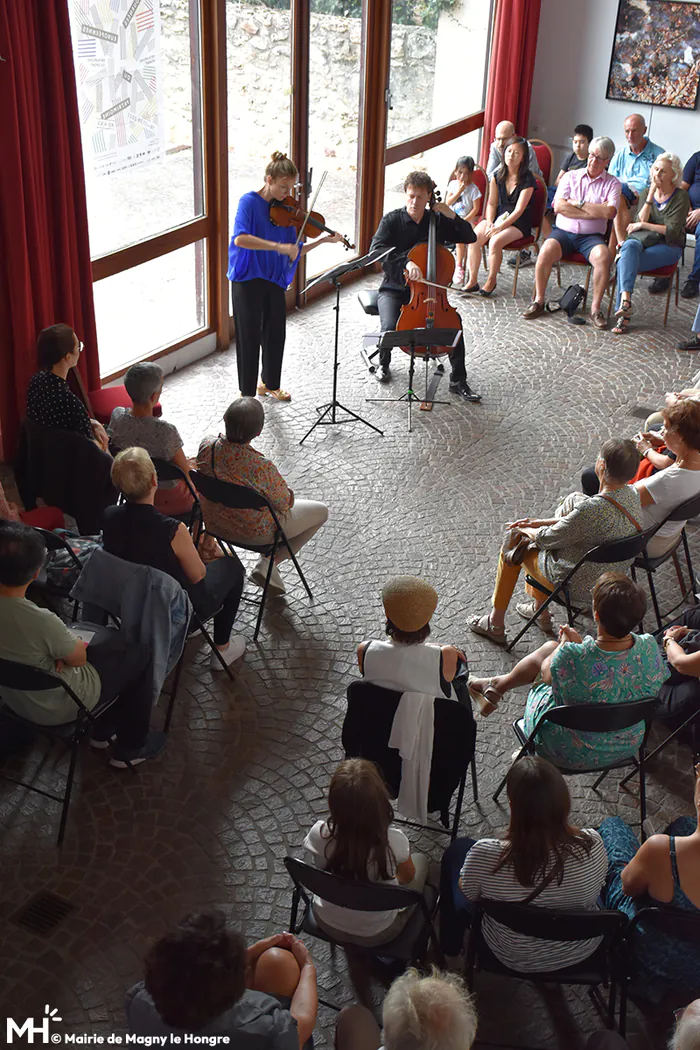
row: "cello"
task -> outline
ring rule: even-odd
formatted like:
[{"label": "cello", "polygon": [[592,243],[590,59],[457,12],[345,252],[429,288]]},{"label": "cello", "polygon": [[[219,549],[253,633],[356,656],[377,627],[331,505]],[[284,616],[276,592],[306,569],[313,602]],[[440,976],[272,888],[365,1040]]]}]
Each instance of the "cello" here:
[{"label": "cello", "polygon": [[[453,254],[437,241],[437,213],[430,207],[428,241],[414,246],[406,258],[416,264],[424,275],[424,280],[414,282],[406,277],[411,293],[410,301],[402,306],[395,331],[436,328],[462,330],[462,322],[458,311],[448,303],[445,287],[452,281],[455,264]],[[452,346],[415,347],[415,355],[437,357],[450,353]],[[430,204],[438,203],[440,199],[434,184]],[[401,347],[405,352],[410,353],[410,347]]]}]

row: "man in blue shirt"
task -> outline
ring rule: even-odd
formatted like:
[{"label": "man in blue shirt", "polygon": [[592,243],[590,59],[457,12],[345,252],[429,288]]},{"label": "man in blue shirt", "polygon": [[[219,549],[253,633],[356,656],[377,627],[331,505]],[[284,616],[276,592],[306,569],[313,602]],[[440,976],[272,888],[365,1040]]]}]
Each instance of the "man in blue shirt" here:
[{"label": "man in blue shirt", "polygon": [[691,209],[687,217],[686,224],[687,231],[695,235],[695,247],[693,267],[681,291],[681,296],[687,299],[694,298],[698,295],[700,284],[700,231],[698,227],[700,220],[700,150],[691,156],[684,168],[683,175],[682,187],[688,191],[691,204]]},{"label": "man in blue shirt", "polygon": [[[641,114],[632,114],[625,119],[624,126],[626,145],[616,152],[609,167],[609,172],[622,183],[622,193],[618,210],[614,223],[614,243],[621,244],[627,237],[627,227],[638,207],[640,196],[649,185],[651,167],[658,156],[664,152],[663,148],[651,142],[646,135],[646,122]],[[611,244],[612,249],[616,244]]]}]

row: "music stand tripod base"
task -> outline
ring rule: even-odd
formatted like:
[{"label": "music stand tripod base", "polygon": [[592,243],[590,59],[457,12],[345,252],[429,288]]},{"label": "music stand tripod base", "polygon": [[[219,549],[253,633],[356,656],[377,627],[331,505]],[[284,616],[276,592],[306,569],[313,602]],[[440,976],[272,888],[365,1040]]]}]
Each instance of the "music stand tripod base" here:
[{"label": "music stand tripod base", "polygon": [[[403,331],[389,331],[382,334],[378,343],[378,350],[408,347],[410,356],[408,389],[401,396],[394,398],[367,398],[367,402],[405,402],[408,407],[408,430],[412,433],[412,407],[414,403],[423,404],[424,399],[416,395],[413,389],[413,383],[415,371],[415,354],[418,347],[428,350],[432,347],[445,346],[455,347],[462,334],[461,330],[445,329],[415,329]],[[450,405],[450,401],[434,400],[431,404],[443,404]]]},{"label": "music stand tripod base", "polygon": [[[299,444],[303,444],[307,437],[319,426],[328,426],[359,421],[383,437],[382,430],[342,404],[337,398],[339,359],[339,341],[340,291],[341,290],[340,279],[344,274],[367,266],[388,254],[391,249],[381,251],[374,251],[365,256],[332,268],[321,275],[308,285],[305,292],[317,283],[326,282],[332,283],[336,292],[334,309],[336,317],[335,323],[333,381],[332,398],[330,402],[315,408],[319,416],[300,441]],[[337,416],[338,409],[347,414],[344,418]]]}]

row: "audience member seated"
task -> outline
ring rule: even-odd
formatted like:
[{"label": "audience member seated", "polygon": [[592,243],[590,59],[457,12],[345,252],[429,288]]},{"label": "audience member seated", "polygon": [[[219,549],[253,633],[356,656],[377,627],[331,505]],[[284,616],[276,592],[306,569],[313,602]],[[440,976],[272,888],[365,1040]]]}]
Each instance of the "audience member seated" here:
[{"label": "audience member seated", "polygon": [[[606,818],[599,828],[609,859],[609,875],[603,898],[606,907],[620,909],[631,919],[642,907],[660,905],[700,915],[700,828],[698,824],[700,809],[700,783],[696,769],[694,796],[696,817],[680,817],[669,825],[664,833],[652,835],[640,846],[632,829],[618,816]],[[697,990],[700,970],[700,949],[687,942],[680,942],[652,931],[645,932],[642,925],[634,950],[637,991],[658,1002],[668,986],[693,992]]]},{"label": "audience member seated", "polygon": [[[481,898],[553,908],[594,910],[607,873],[608,861],[602,839],[595,829],[581,829],[569,823],[571,800],[562,774],[542,757],[525,757],[511,765],[506,782],[511,818],[504,839],[457,839],[445,852],[442,863],[440,906],[440,937],[444,953],[456,957],[461,951],[475,901]],[[484,915],[482,929],[486,945],[503,965],[527,972],[553,971],[580,963],[594,953],[601,941],[597,938],[565,943],[543,940],[516,933]]]},{"label": "audience member seated", "polygon": [[695,237],[694,255],[693,264],[681,292],[683,298],[689,299],[697,297],[700,286],[700,232],[697,227],[700,222],[700,151],[696,151],[690,158],[683,169],[681,186],[688,192],[690,203],[690,210],[686,220],[686,230]]},{"label": "audience member seated", "polygon": [[[143,447],[152,458],[170,461],[188,476],[191,466],[184,454],[182,438],[174,425],[154,415],[154,408],[159,402],[163,387],[163,369],[152,361],[135,364],[127,371],[124,382],[127,392],[133,403],[133,408],[118,407],[113,410],[107,430],[113,446],[117,451],[133,447]],[[192,508],[193,498],[184,481],[160,481],[155,502],[156,508],[166,514],[177,515],[185,514]]]},{"label": "audience member seated", "polygon": [[473,1001],[460,977],[452,973],[442,973],[433,967],[432,974],[424,975],[410,968],[393,982],[383,1002],[383,1033],[369,1009],[359,1004],[344,1008],[338,1016],[335,1041],[336,1050],[436,1050],[471,1050],[476,1035],[477,1017]]},{"label": "audience member seated", "polygon": [[1,483],[0,486],[0,521],[23,522],[28,525],[51,530],[65,527],[65,520],[63,512],[58,507],[38,507],[32,510],[24,511],[16,504],[7,500]]},{"label": "audience member seated", "polygon": [[[696,712],[699,717],[694,722],[696,733],[700,726],[700,606],[694,605],[679,616],[675,623],[664,629],[663,646],[669,670],[669,676],[659,690],[660,703],[654,716],[671,730],[677,729]],[[682,739],[696,751],[700,738],[691,731]]]},{"label": "audience member seated", "polygon": [[[603,444],[595,468],[600,484],[600,495],[589,497],[577,493],[565,498],[552,519],[524,518],[509,524],[505,542],[500,554],[490,613],[470,618],[468,625],[472,631],[501,645],[507,644],[504,618],[523,565],[528,574],[552,590],[587,552],[598,546],[628,537],[640,530],[641,506],[639,493],[628,484],[636,472],[640,459],[632,440],[610,439]],[[569,584],[573,605],[589,608],[591,591],[600,573],[600,565],[591,562],[582,564]],[[532,601],[516,605],[517,614],[528,620],[544,602],[547,595],[527,585]],[[536,621],[545,632],[551,631],[551,617],[547,609]],[[610,571],[623,572],[629,567],[627,563],[609,564]]]},{"label": "audience member seated", "polygon": [[578,124],[574,129],[572,140],[572,150],[564,159],[553,185],[548,187],[547,202],[547,207],[542,229],[543,237],[548,237],[551,232],[551,223],[552,207],[556,189],[564,176],[568,172],[586,168],[590,143],[593,138],[593,130],[588,124]]},{"label": "audience member seated", "polygon": [[620,245],[617,266],[616,324],[612,332],[623,335],[628,329],[632,312],[632,296],[637,274],[672,265],[680,260],[685,238],[685,224],[690,205],[687,192],[681,188],[681,165],[678,157],[671,153],[661,153],[651,167],[651,183],[644,202],[638,210],[637,220],[627,225],[627,239]]},{"label": "audience member seated", "polygon": [[312,1036],[318,1010],[316,970],[304,942],[288,933],[273,935],[247,948],[242,934],[227,927],[224,913],[214,909],[190,914],[151,947],[146,957],[144,979],[128,990],[126,1001],[127,1025],[133,1036],[164,1038],[195,1034],[204,1040],[217,1037],[247,1050],[300,1050]]},{"label": "audience member seated", "polygon": [[364,641],[358,646],[357,653],[359,669],[365,679],[375,685],[402,692],[409,689],[432,696],[455,696],[453,682],[459,671],[466,672],[467,658],[463,651],[451,645],[439,645],[426,641],[431,632],[430,622],[438,602],[437,592],[427,581],[411,576],[400,576],[389,580],[382,590],[382,600],[386,617],[387,641]]},{"label": "audience member seated", "polygon": [[623,243],[627,235],[627,229],[649,184],[651,168],[658,156],[664,152],[663,148],[650,141],[646,135],[646,123],[642,114],[632,114],[624,120],[624,131],[626,145],[617,150],[610,164],[610,174],[616,177],[623,184],[619,207],[614,223],[614,234],[611,245]]},{"label": "audience member seated", "polygon": [[[487,178],[491,179],[503,162],[506,147],[516,139],[515,125],[510,121],[504,120],[495,127],[494,139],[490,147],[486,168]],[[531,144],[527,141],[529,171],[534,175],[542,176],[537,157]]]},{"label": "audience member seated", "polygon": [[[482,208],[482,193],[472,178],[476,163],[471,156],[460,156],[450,177],[445,198],[446,205],[452,208],[456,215],[474,226],[478,222]],[[455,246],[456,265],[452,285],[458,287],[462,285],[465,277],[466,253],[466,244],[458,242]]]},{"label": "audience member seated", "polygon": [[[221,480],[253,489],[267,499],[274,509],[295,554],[314,536],[328,518],[328,509],[323,503],[310,500],[297,500],[273,463],[252,447],[250,443],[262,433],[266,416],[262,404],[253,397],[241,397],[230,405],[224,414],[225,436],[205,438],[200,445],[197,460],[197,470]],[[208,531],[235,544],[237,540],[250,544],[263,546],[274,541],[274,523],[268,510],[240,510],[225,507],[202,498],[201,503],[205,525]],[[282,594],[286,589],[278,568],[279,564],[290,557],[287,548],[280,548],[270,579],[271,590]],[[264,587],[269,563],[268,558],[261,557],[249,578],[260,587]]]},{"label": "audience member seated", "polygon": [[[143,448],[129,448],[116,456],[112,470],[112,481],[126,499],[127,503],[107,508],[104,515],[103,530],[104,549],[109,553],[124,560],[156,568],[172,576],[188,593],[196,613],[204,621],[214,617],[214,643],[227,666],[245,653],[244,637],[231,633],[240,601],[244,579],[244,570],[237,556],[220,558],[205,566],[184,523],[160,513],[153,505],[158,482],[152,460]],[[212,652],[210,664],[213,670],[221,669],[220,663]]]},{"label": "audience member seated", "polygon": [[77,365],[84,346],[70,327],[61,323],[49,327],[40,332],[37,343],[37,362],[39,369],[31,378],[27,392],[27,415],[30,420],[43,426],[77,432],[96,442],[103,451],[108,452],[108,438],[103,426],[96,420],[90,418],[84,404],[70,389],[67,380],[69,370]]},{"label": "audience member seated", "polygon": [[[407,836],[392,824],[394,813],[387,788],[374,764],[364,759],[352,758],[341,762],[331,780],[328,797],[329,818],[314,823],[304,841],[305,861],[346,879],[363,883],[368,881],[405,885],[412,889],[423,890],[427,875],[429,858],[421,853],[412,854]],[[314,917],[328,935],[342,941],[366,945],[380,945],[398,937],[413,909],[365,912],[341,907],[314,897]]]},{"label": "audience member seated", "polygon": [[[527,698],[524,716],[524,731],[529,736],[545,713],[559,705],[600,704],[620,704],[655,695],[668,674],[655,638],[651,634],[635,635],[631,629],[642,621],[647,600],[640,587],[625,575],[608,572],[599,577],[592,594],[592,610],[597,629],[596,636],[583,638],[571,626],[560,627],[558,642],[549,641],[521,661],[509,672],[490,679],[470,679],[470,692],[486,716],[491,713],[508,690],[534,683]],[[586,769],[603,767],[637,752],[644,733],[644,723],[613,733],[575,733],[557,725],[545,724],[537,734],[535,751],[563,769]]]},{"label": "audience member seated", "polygon": [[611,256],[605,238],[608,221],[615,216],[620,198],[620,182],[605,170],[614,150],[614,143],[608,137],[597,137],[591,141],[585,168],[567,172],[558,184],[554,198],[555,226],[541,247],[536,263],[534,298],[522,316],[527,319],[537,318],[544,313],[546,289],[553,265],[575,253],[583,255],[593,267],[593,291],[591,305],[591,318],[595,328],[604,329],[608,323],[601,309],[603,296],[608,286]]},{"label": "audience member seated", "polygon": [[[532,199],[536,183],[534,175],[530,172],[526,139],[516,137],[505,149],[502,162],[495,174],[490,177],[489,194],[485,217],[475,228],[476,239],[467,249],[469,276],[465,292],[478,292],[487,298],[495,289],[502,261],[503,250],[510,243],[531,235],[534,218]],[[481,290],[477,282],[482,250],[487,243],[489,247],[488,266],[488,279]]]},{"label": "audience member seated", "polygon": [[692,335],[677,343],[677,349],[689,351],[693,351],[700,350],[700,306],[698,306],[691,328]]},{"label": "audience member seated", "polygon": [[[91,743],[95,748],[107,748],[117,734],[109,764],[120,768],[139,764],[159,754],[165,746],[165,734],[149,730],[151,703],[149,672],[150,654],[143,645],[126,641],[119,631],[90,624],[74,623],[71,628],[90,631],[93,636],[87,645],[53,613],[37,606],[26,598],[27,587],[37,577],[44,563],[46,551],[42,537],[36,530],[23,524],[3,522],[0,526],[0,658],[58,674],[72,689],[87,709],[92,710],[99,702],[118,696],[118,700],[97,724]],[[63,688],[29,691],[2,688],[2,698],[17,714],[39,725],[57,725],[74,721],[78,713],[76,704]]]}]

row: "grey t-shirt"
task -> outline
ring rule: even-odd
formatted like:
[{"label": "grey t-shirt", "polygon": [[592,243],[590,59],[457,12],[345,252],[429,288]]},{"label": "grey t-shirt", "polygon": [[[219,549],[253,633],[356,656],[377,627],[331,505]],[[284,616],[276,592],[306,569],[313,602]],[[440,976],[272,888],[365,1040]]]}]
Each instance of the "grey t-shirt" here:
[{"label": "grey t-shirt", "polygon": [[[191,1034],[199,1036],[229,1036],[231,1050],[298,1050],[299,1046],[296,1018],[275,997],[247,989],[235,1004],[204,1027]],[[143,982],[139,982],[127,992],[126,1005],[127,1022],[130,1033],[143,1036],[183,1035],[188,1034],[184,1030],[168,1026],[161,1018]]]},{"label": "grey t-shirt", "polygon": [[143,447],[152,458],[171,460],[178,450],[184,446],[176,426],[162,419],[150,416],[144,417],[135,417],[130,408],[118,407],[113,410],[107,430],[114,446],[120,450],[132,447]]}]

